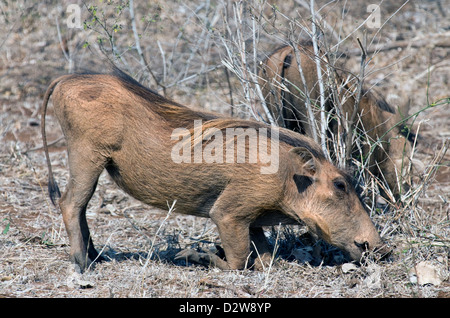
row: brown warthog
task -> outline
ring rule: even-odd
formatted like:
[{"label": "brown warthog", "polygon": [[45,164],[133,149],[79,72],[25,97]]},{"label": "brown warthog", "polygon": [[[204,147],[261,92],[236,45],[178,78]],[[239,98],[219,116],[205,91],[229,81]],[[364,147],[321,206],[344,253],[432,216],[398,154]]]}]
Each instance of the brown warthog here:
[{"label": "brown warthog", "polygon": [[[305,101],[307,96],[304,83],[306,83],[315,117],[314,125],[319,127],[320,115],[320,92],[316,62],[314,58],[314,51],[311,43],[306,42],[301,45],[296,53],[291,46],[285,46],[278,49],[263,62],[260,72],[260,83],[264,97],[272,114],[279,125],[313,137]],[[402,191],[408,188],[411,163],[412,142],[415,137],[404,124],[402,116],[398,113],[374,90],[369,91],[364,90],[357,109],[356,125],[357,131],[364,135],[363,158],[369,157],[368,165],[371,172],[386,182],[396,196]],[[342,117],[351,119],[356,102],[356,97],[353,90],[349,90],[349,85],[344,85],[343,89],[337,92],[342,103]],[[328,76],[326,64],[322,60],[321,65],[324,90],[326,100],[325,111],[336,116],[336,111],[329,83],[333,79]],[[336,133],[336,121],[330,121],[329,131]],[[299,57],[304,78],[302,79],[297,60],[297,53]],[[341,81],[338,74],[334,71],[334,80]],[[406,184],[399,184],[400,179]]]},{"label": "brown warthog", "polygon": [[[99,257],[91,239],[85,214],[87,205],[95,189],[102,170],[106,169],[111,177],[122,189],[135,198],[154,207],[167,209],[167,203],[176,201],[176,212],[211,218],[217,226],[227,260],[209,253],[183,252],[178,256],[204,264],[213,264],[223,269],[244,269],[251,251],[252,239],[263,260],[271,254],[261,226],[304,222],[314,233],[348,253],[351,258],[359,260],[365,250],[374,250],[382,245],[380,237],[359,199],[349,177],[326,160],[319,147],[309,138],[286,129],[271,128],[260,122],[232,119],[193,110],[168,100],[141,85],[117,69],[109,75],[82,74],[62,76],[51,83],[45,95],[42,110],[42,128],[44,147],[49,169],[49,192],[53,202],[60,196],[59,204],[70,242],[70,258],[83,269]],[[70,176],[65,193],[61,196],[52,174],[45,134],[45,117],[48,102],[51,94],[55,113],[67,141]],[[269,164],[277,169],[263,171],[269,165],[268,156],[273,162]],[[260,147],[256,154],[250,145],[256,144]],[[236,145],[237,153],[229,153]]]}]

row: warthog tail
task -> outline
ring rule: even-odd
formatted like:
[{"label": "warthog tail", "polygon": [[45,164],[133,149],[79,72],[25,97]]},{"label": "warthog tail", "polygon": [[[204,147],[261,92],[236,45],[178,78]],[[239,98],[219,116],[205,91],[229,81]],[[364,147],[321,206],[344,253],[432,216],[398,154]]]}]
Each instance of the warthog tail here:
[{"label": "warthog tail", "polygon": [[47,109],[48,102],[51,95],[53,91],[56,86],[63,78],[67,77],[67,75],[59,78],[52,82],[48,88],[45,94],[41,111],[41,130],[43,142],[43,146],[46,158],[49,175],[48,187],[49,195],[53,205],[56,205],[56,200],[60,198],[61,194],[58,186],[54,179],[52,169],[51,163],[49,155],[46,135],[45,130],[45,117]]}]

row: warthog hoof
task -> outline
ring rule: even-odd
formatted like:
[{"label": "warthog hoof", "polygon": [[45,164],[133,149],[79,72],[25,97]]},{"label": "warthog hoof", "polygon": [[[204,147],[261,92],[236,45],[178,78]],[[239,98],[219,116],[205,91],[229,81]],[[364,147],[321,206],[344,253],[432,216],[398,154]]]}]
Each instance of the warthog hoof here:
[{"label": "warthog hoof", "polygon": [[230,269],[226,261],[222,259],[217,255],[210,252],[198,252],[192,249],[184,249],[176,254],[175,260],[185,260],[187,264],[190,262],[202,265],[208,267],[217,267],[223,269]]},{"label": "warthog hoof", "polygon": [[71,262],[78,266],[80,270],[80,272],[83,272],[91,267],[94,267],[96,263],[102,262],[107,260],[102,256],[100,254],[96,253],[96,255],[89,253],[89,256],[84,255],[81,253],[76,253],[70,257]]}]

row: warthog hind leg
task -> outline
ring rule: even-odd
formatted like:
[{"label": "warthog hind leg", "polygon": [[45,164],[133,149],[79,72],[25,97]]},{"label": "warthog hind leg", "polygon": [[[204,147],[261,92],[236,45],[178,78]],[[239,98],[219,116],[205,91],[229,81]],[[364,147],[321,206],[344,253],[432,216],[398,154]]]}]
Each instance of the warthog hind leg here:
[{"label": "warthog hind leg", "polygon": [[98,179],[104,167],[105,158],[94,152],[90,152],[86,147],[79,149],[74,145],[70,145],[69,157],[70,173],[70,178],[65,192],[61,198],[59,203],[70,243],[70,260],[79,266],[81,271],[85,270],[92,262],[102,260],[95,248],[90,234],[86,217],[86,208],[96,188]]}]

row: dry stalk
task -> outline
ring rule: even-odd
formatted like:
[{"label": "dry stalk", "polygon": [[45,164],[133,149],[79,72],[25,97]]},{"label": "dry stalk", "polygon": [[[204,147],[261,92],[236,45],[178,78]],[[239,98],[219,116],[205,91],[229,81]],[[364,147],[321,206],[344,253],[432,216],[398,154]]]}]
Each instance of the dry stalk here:
[{"label": "dry stalk", "polygon": [[62,51],[65,58],[68,62],[69,64],[68,69],[68,73],[72,73],[74,68],[74,62],[73,57],[71,52],[67,47],[67,53],[66,51],[61,34],[58,18],[57,14],[55,17],[55,22],[57,29],[58,39],[60,44],[61,50]]},{"label": "dry stalk", "polygon": [[316,15],[314,7],[314,0],[311,0],[310,6],[312,21],[312,32],[311,36],[313,44],[314,54],[314,60],[316,64],[316,68],[319,87],[320,95],[320,119],[321,145],[324,153],[328,155],[327,146],[327,138],[328,122],[325,117],[325,92],[322,74],[322,70],[321,63],[322,59],[319,55],[319,50],[317,41],[318,39],[318,32],[316,26]]},{"label": "dry stalk", "polygon": [[[305,100],[305,105],[307,109],[308,117],[308,123],[311,128],[312,135],[311,137],[317,142],[319,142],[319,140],[316,128],[315,121],[315,117],[314,112],[312,108],[311,100],[308,87],[301,64],[301,57],[298,50],[298,46],[297,43],[292,40],[289,40],[290,44],[293,48],[296,60],[297,60],[298,68],[304,89],[304,93],[306,97]],[[292,28],[292,24],[290,23],[291,30],[293,30]]]},{"label": "dry stalk", "polygon": [[[351,159],[352,151],[353,132],[354,130],[356,117],[358,113],[359,105],[361,99],[363,88],[365,68],[366,68],[366,59],[367,55],[364,47],[361,43],[359,38],[357,38],[358,43],[361,49],[361,53],[360,71],[359,76],[357,79],[357,87],[355,93],[356,97],[355,98],[355,102],[352,114],[350,118],[347,118],[346,125],[347,138],[346,141],[346,148],[345,161],[350,163]],[[364,38],[364,42],[366,42],[366,38]]]},{"label": "dry stalk", "polygon": [[157,86],[160,86],[163,90],[164,95],[166,95],[166,86],[158,80],[148,63],[142,50],[140,42],[140,37],[138,33],[136,23],[134,11],[134,0],[129,0],[129,10],[131,22],[132,29],[135,41],[135,47],[137,51],[140,58],[140,62],[142,66],[146,68],[147,71],[155,82]]},{"label": "dry stalk", "polygon": [[[265,268],[263,269],[265,278],[264,281],[264,285],[260,288],[259,292],[263,292],[263,291],[267,290],[268,287],[270,282],[270,274],[274,263],[275,257],[279,247],[279,237],[281,226],[278,226],[276,239],[275,240],[274,250],[273,251],[272,256],[268,265],[267,269]],[[262,260],[261,263],[263,264]]]}]

